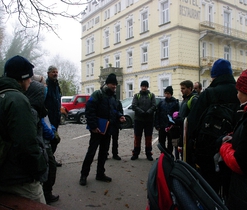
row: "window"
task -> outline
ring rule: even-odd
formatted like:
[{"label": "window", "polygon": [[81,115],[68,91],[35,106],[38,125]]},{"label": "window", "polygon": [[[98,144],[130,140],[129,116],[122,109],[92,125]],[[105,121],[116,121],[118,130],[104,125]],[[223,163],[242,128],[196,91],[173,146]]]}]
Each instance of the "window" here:
[{"label": "window", "polygon": [[90,76],[93,76],[94,74],[94,63],[92,61],[91,66],[91,71]]},{"label": "window", "polygon": [[142,47],[142,63],[147,63],[148,61],[148,56],[147,47]]},{"label": "window", "polygon": [[107,58],[105,58],[105,68],[108,68],[109,66],[109,59]]},{"label": "window", "polygon": [[131,5],[132,5],[134,0],[126,0],[126,5],[127,7]]},{"label": "window", "polygon": [[208,16],[209,26],[212,26],[213,28],[213,8],[210,4],[209,6],[208,11]]},{"label": "window", "polygon": [[115,67],[120,68],[120,55],[116,55],[115,58]]},{"label": "window", "polygon": [[162,58],[168,58],[168,51],[169,49],[168,44],[168,40],[164,41],[162,43]]},{"label": "window", "polygon": [[243,56],[243,50],[240,50],[240,55]]},{"label": "window", "polygon": [[86,77],[89,77],[90,66],[88,62],[86,69]]},{"label": "window", "polygon": [[107,31],[109,30],[105,31],[105,47],[108,47],[109,45],[109,31]]},{"label": "window", "polygon": [[161,9],[160,8],[161,14],[161,24],[167,23],[169,20],[169,13],[168,0],[160,3],[162,4],[160,5]]},{"label": "window", "polygon": [[141,32],[145,32],[148,31],[148,12],[146,11],[142,13],[141,16],[141,21],[142,25],[141,28]]},{"label": "window", "polygon": [[202,42],[202,56],[204,59],[207,55],[206,48],[206,42]]},{"label": "window", "polygon": [[243,25],[243,18],[244,17],[240,16],[240,24]]},{"label": "window", "polygon": [[224,31],[225,33],[230,34],[230,13],[226,11],[224,11]]},{"label": "window", "polygon": [[133,62],[132,51],[128,51],[127,54],[127,66],[132,66]]},{"label": "window", "polygon": [[104,20],[111,18],[110,17],[110,9],[109,9],[105,11],[105,16]]},{"label": "window", "polygon": [[133,83],[127,83],[126,97],[126,98],[131,97],[133,97],[133,91],[134,93],[133,88]]},{"label": "window", "polygon": [[119,43],[120,41],[120,25],[116,25],[118,26],[115,26],[115,43]]},{"label": "window", "polygon": [[168,78],[164,78],[161,80],[162,89],[163,91],[162,92],[164,95],[164,90],[165,90],[168,85],[169,87],[169,79]]},{"label": "window", "polygon": [[87,54],[95,52],[94,51],[94,37],[90,37],[92,38],[88,38],[86,41],[86,52]]},{"label": "window", "polygon": [[94,37],[92,37],[91,40],[91,52],[94,52]]},{"label": "window", "polygon": [[230,60],[230,47],[229,46],[225,46],[224,49],[224,59],[231,61]]},{"label": "window", "polygon": [[127,38],[129,38],[133,37],[133,19],[129,19],[128,21],[127,19]]}]

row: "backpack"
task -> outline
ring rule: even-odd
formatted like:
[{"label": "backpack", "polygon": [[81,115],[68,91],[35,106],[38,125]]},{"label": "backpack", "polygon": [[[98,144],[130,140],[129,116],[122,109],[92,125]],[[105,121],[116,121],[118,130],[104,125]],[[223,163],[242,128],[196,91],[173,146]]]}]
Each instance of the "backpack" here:
[{"label": "backpack", "polygon": [[222,201],[211,187],[202,177],[197,171],[188,164],[180,160],[174,160],[174,156],[165,148],[164,148],[158,143],[158,147],[162,152],[160,156],[153,165],[148,175],[147,190],[148,204],[146,210],[217,210],[227,210],[227,208]]},{"label": "backpack", "polygon": [[217,100],[213,91],[210,95],[213,99],[213,103],[205,109],[198,122],[197,131],[197,133],[204,134],[210,136],[215,139],[218,139],[220,136],[225,135],[232,132],[235,126],[236,122],[236,117],[237,113],[235,112],[239,109],[239,104],[235,103],[230,103],[220,104],[218,98]]}]

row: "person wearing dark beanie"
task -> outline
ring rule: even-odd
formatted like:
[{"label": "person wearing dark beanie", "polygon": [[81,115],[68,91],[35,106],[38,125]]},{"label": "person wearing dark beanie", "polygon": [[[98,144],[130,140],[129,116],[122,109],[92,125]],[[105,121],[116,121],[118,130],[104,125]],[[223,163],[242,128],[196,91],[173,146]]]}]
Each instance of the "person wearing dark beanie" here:
[{"label": "person wearing dark beanie", "polygon": [[141,89],[139,92],[134,95],[132,102],[132,109],[135,113],[134,122],[134,148],[132,151],[132,155],[131,160],[135,160],[138,159],[141,149],[141,141],[143,132],[144,130],[145,138],[145,152],[146,156],[149,161],[153,161],[152,152],[152,139],[153,129],[154,113],[156,108],[156,104],[155,95],[148,90],[149,85],[148,81],[144,80],[145,81],[142,81],[140,85]]},{"label": "person wearing dark beanie", "polygon": [[167,92],[171,94],[172,96],[173,94],[173,90],[172,86],[167,86],[164,91],[165,92]]},{"label": "person wearing dark beanie", "polygon": [[[110,144],[111,136],[116,135],[119,129],[118,125],[122,122],[125,122],[125,118],[123,114],[118,106],[118,102],[116,98],[116,89],[118,82],[115,74],[111,73],[107,77],[104,85],[100,89],[93,92],[90,97],[86,104],[86,108],[85,112],[87,120],[87,127],[90,132],[90,137],[89,146],[86,155],[82,164],[81,173],[79,184],[83,186],[87,185],[87,178],[89,174],[97,149],[99,148],[98,157],[96,176],[96,180],[106,182],[111,182],[113,179],[105,175],[105,167],[104,167],[107,157],[109,149]],[[100,124],[99,119],[104,119],[109,123],[105,127],[105,131],[101,130],[99,124]],[[119,160],[120,157],[115,154],[115,159]]]},{"label": "person wearing dark beanie", "polygon": [[[172,139],[177,139],[180,137],[178,136],[174,137],[173,133],[175,133],[179,134],[179,130],[177,126],[176,129],[174,123],[169,121],[169,117],[172,118],[174,112],[178,112],[179,110],[179,101],[171,95],[173,95],[173,90],[172,86],[167,86],[164,91],[164,93],[165,99],[164,99],[158,103],[155,115],[154,127],[158,132],[158,136],[159,134],[158,140],[162,147],[167,148],[173,154],[173,150]],[[180,158],[177,152],[177,144],[175,147],[175,151],[176,159]],[[174,127],[173,129],[171,128]]]},{"label": "person wearing dark beanie", "polygon": [[247,204],[246,200],[247,194],[247,181],[246,177],[247,173],[247,160],[246,162],[247,156],[246,152],[247,140],[246,138],[247,134],[247,70],[244,70],[241,74],[237,81],[236,86],[238,92],[237,96],[241,105],[240,106],[240,110],[237,112],[242,113],[242,118],[238,121],[237,125],[234,129],[232,136],[228,135],[222,139],[222,144],[220,148],[220,154],[225,164],[230,168],[231,172],[230,184],[228,200],[226,200],[227,206],[229,210],[242,209],[247,209]]},{"label": "person wearing dark beanie", "polygon": [[36,120],[33,116],[30,103],[28,99],[23,93],[27,91],[30,85],[34,66],[24,57],[17,55],[7,60],[4,67],[4,75],[0,79],[0,135],[3,141],[3,147],[0,145],[1,153],[1,157],[0,164],[1,168],[0,185],[0,193],[9,193],[28,198],[42,203],[46,203],[43,192],[41,181],[47,169],[47,160],[44,155],[43,150],[40,146],[36,138],[37,134],[37,127]]},{"label": "person wearing dark beanie", "polygon": [[[194,155],[193,160],[197,160],[195,164],[200,167],[200,172],[204,179],[209,183],[217,194],[223,185],[223,194],[227,196],[229,192],[229,188],[230,180],[229,182],[230,171],[224,171],[224,179],[222,179],[222,169],[220,173],[215,170],[214,155],[212,145],[216,144],[217,140],[219,136],[213,135],[209,132],[203,131],[203,128],[205,128],[206,124],[198,124],[198,121],[206,110],[211,107],[212,104],[216,104],[220,107],[224,104],[230,109],[232,110],[233,115],[233,119],[237,119],[238,115],[236,114],[239,107],[239,101],[237,97],[236,81],[233,76],[232,71],[231,64],[228,60],[222,59],[218,59],[214,64],[211,73],[212,81],[209,86],[199,96],[195,105],[191,110],[188,116],[188,128],[187,132],[188,136],[187,139],[191,139],[190,142],[196,141],[196,147],[192,143],[191,148],[195,148],[191,151],[190,155]],[[233,129],[236,125],[236,120],[231,121],[231,126]],[[221,118],[218,120],[224,122],[224,119]],[[223,110],[220,108],[219,107],[219,112]],[[217,125],[213,127],[222,127]],[[187,141],[187,152],[188,150],[188,143]],[[211,126],[212,122],[207,125]],[[223,183],[219,184],[221,180]],[[238,209],[243,209],[241,208],[235,208]]]},{"label": "person wearing dark beanie", "polygon": [[219,60],[215,61],[211,70],[211,78],[215,78],[225,74],[230,74],[231,76],[233,72],[232,71],[231,64],[228,60],[222,59],[217,59]]}]

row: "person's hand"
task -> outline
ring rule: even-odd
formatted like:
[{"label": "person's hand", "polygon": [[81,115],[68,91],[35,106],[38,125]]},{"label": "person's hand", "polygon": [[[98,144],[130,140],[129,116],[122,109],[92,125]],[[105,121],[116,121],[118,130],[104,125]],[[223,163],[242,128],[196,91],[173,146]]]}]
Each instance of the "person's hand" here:
[{"label": "person's hand", "polygon": [[176,119],[178,117],[179,113],[179,111],[178,113],[177,111],[173,113],[172,118]]},{"label": "person's hand", "polygon": [[90,130],[94,133],[101,133],[101,131],[97,128]]},{"label": "person's hand", "polygon": [[126,120],[124,116],[121,116],[119,120],[121,121],[119,122],[125,122]]},{"label": "person's hand", "polygon": [[55,140],[57,144],[59,144],[61,140],[60,136],[59,136],[57,131],[55,132],[54,133],[54,140]]}]

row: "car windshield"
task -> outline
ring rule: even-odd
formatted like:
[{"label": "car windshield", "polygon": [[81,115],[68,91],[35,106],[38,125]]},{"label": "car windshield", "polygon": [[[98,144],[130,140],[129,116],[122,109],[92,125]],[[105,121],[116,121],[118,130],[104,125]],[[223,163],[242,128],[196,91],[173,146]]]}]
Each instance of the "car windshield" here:
[{"label": "car windshield", "polygon": [[123,108],[125,108],[129,106],[132,102],[133,98],[127,98],[121,101]]}]

